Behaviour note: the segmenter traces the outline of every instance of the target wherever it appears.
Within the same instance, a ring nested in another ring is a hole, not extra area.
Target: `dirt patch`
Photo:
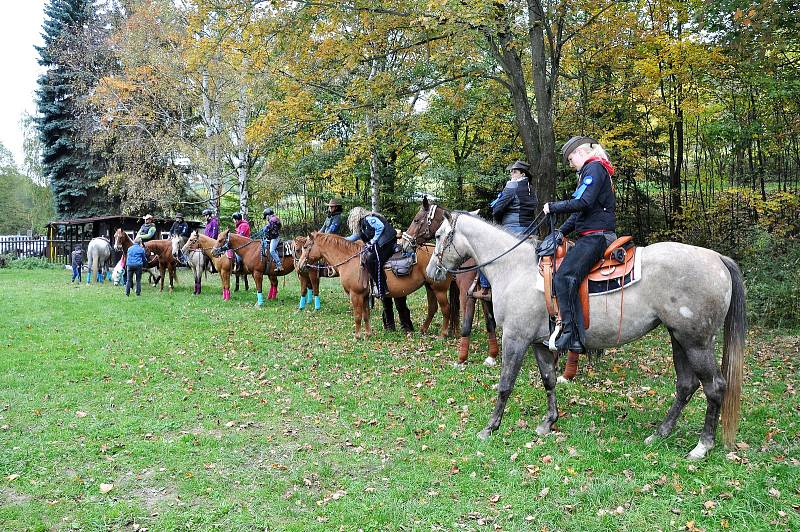
[[[0,488],[0,504],[19,505],[25,504],[31,501],[32,497],[28,494],[20,493],[9,487]]]
[[[159,513],[167,506],[174,504],[178,501],[178,496],[177,489],[173,486],[164,486],[160,487],[152,486],[145,486],[143,487],[131,489],[129,492],[133,498],[140,501],[143,506],[151,516]]]

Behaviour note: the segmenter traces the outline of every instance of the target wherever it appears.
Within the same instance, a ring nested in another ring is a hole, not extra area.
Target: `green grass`
[[[664,415],[674,392],[671,362],[664,330],[582,366],[576,384],[559,388],[560,431],[540,439],[533,430],[546,405],[534,361],[527,359],[500,430],[485,444],[476,438],[493,405],[499,369],[482,367],[478,352],[464,371],[452,368],[456,341],[384,332],[374,312],[375,336],[355,342],[349,308],[336,280],[323,280],[322,311],[297,311],[297,281],[293,278],[281,285],[278,301],[255,310],[255,294],[240,292],[223,303],[216,277],[210,277],[201,297],[191,296],[192,284],[185,271],[174,294],[144,288],[142,297],[125,298],[120,287],[69,285],[69,271],[0,270],[0,529],[161,530],[439,530],[635,530],[722,529],[741,530],[800,529],[798,358],[800,335],[777,331],[750,333],[740,441],[744,444],[732,456],[719,445],[703,463],[688,463],[683,457],[696,443],[706,404],[701,394],[693,399],[671,438],[649,448],[642,442]],[[414,322],[420,322],[422,296],[412,297]],[[485,349],[485,339],[479,333],[474,346]],[[101,493],[100,484],[114,484],[109,493]]]

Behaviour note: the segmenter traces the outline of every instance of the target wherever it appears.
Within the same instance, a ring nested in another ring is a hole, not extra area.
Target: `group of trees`
[[[40,82],[39,101],[45,168],[60,215],[96,214],[117,204],[127,213],[190,211],[208,206],[247,212],[255,204],[279,205],[285,217],[319,218],[322,204],[332,196],[373,207],[405,223],[420,192],[435,194],[440,202],[454,208],[478,208],[495,196],[505,180],[504,166],[518,157],[529,160],[535,170],[534,184],[542,202],[563,195],[572,189],[574,176],[558,159],[559,143],[573,134],[591,134],[605,143],[616,165],[621,226],[641,240],[670,237],[728,250],[743,236],[735,222],[797,237],[800,136],[799,16],[791,0],[726,0],[718,3],[687,0],[495,0],[373,0],[330,2],[275,0],[49,0],[41,62],[50,68]]]

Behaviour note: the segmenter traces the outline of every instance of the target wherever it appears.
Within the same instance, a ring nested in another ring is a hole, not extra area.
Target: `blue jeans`
[[[126,296],[128,296],[130,292],[133,282],[135,276],[136,281],[135,290],[138,297],[141,293],[141,279],[143,270],[143,266],[140,265],[136,266],[127,265],[126,268],[127,272],[126,289]]]
[[[79,265],[73,265],[72,268],[72,277],[71,282],[72,282],[77,278],[81,283],[81,266]]]

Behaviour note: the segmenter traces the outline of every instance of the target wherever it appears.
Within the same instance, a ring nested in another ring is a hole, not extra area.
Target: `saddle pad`
[[[609,294],[618,291],[622,288],[617,280],[613,281],[589,281],[589,297]],[[634,258],[634,263],[632,271],[624,277],[624,289],[641,280],[642,275],[641,266],[642,248],[638,246]],[[538,272],[538,265],[536,271],[537,273],[536,286],[537,291],[544,293],[544,278]]]
[[[294,241],[284,241],[279,239],[276,251],[279,257],[294,256],[295,250]],[[270,255],[269,249],[269,245],[268,241],[266,245],[262,246],[263,254],[265,257]]]

